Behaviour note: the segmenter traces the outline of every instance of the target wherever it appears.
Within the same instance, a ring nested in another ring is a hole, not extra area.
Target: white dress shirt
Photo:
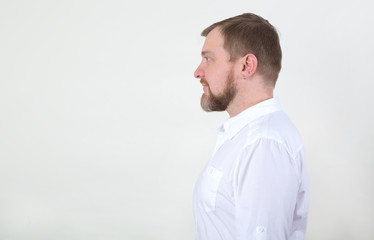
[[[273,98],[250,107],[236,116],[226,120],[218,130],[217,144],[213,155],[202,172],[195,186],[193,203],[196,227],[195,240],[266,240],[294,240],[304,239],[306,230],[309,200],[309,187],[303,143],[297,130],[281,108],[277,98]]]

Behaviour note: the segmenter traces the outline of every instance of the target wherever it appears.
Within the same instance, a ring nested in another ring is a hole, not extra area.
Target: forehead
[[[222,35],[219,29],[217,28],[215,28],[207,35],[203,46],[202,52],[211,52],[215,54],[223,54],[227,53],[228,54],[226,50],[225,50],[223,46],[224,44],[224,40]]]

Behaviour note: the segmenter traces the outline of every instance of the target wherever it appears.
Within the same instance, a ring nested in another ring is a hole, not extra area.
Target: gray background
[[[312,194],[307,239],[374,239],[374,192],[373,109],[372,90],[374,86],[373,58],[374,54],[374,17],[372,1],[269,1],[239,1],[195,0],[183,2],[169,0],[128,2],[124,1],[10,1],[0,0],[0,239],[126,239],[185,240],[193,238],[192,194],[194,183],[213,150],[217,126],[229,116],[225,113],[204,113],[199,106],[202,89],[199,81],[193,78],[193,73],[200,61],[200,52],[204,39],[199,36],[201,30],[213,22],[245,12],[252,12],[262,15],[279,29],[284,55],[283,67],[275,94],[302,134],[306,147]]]

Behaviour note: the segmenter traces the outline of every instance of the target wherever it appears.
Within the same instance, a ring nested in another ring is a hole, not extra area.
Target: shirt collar
[[[249,123],[254,120],[262,116],[269,114],[273,112],[280,111],[282,110],[279,102],[278,98],[272,98],[267,100],[266,100],[255,105],[243,111],[237,115],[233,117],[226,120],[218,129],[218,134],[226,136],[231,139],[244,127]]]

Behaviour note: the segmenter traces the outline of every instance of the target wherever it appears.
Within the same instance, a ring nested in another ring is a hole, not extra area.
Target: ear
[[[257,58],[255,55],[251,54],[246,54],[242,59],[242,72],[241,70],[242,77],[243,79],[247,79],[249,78],[256,72],[258,64]]]

